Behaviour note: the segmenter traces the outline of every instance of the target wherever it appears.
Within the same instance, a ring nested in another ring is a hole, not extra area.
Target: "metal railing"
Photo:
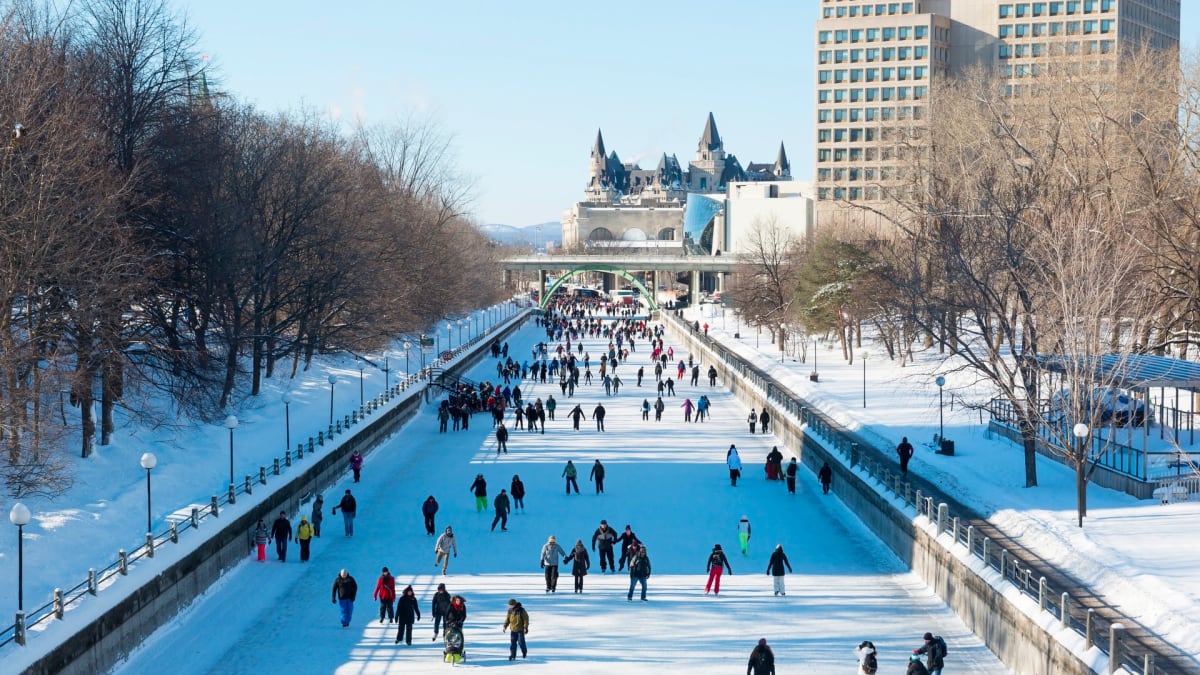
[[[826,441],[826,446],[846,458],[851,468],[859,467],[872,480],[937,525],[937,534],[949,533],[955,542],[961,544],[1025,595],[1037,601],[1040,608],[1055,617],[1061,625],[1083,636],[1087,647],[1096,646],[1109,657],[1109,674],[1120,668],[1137,675],[1155,675],[1155,654],[1137,654],[1128,641],[1125,626],[1118,621],[1105,620],[1092,609],[1085,609],[1073,603],[1068,593],[1052,588],[1044,576],[1036,576],[1031,566],[1017,556],[977,535],[973,526],[959,526],[966,519],[950,513],[948,504],[934,502],[935,497],[913,490],[908,482],[889,464],[863,457],[859,449],[859,441],[845,428],[749,363],[674,315],[663,313],[676,325],[676,329],[700,341],[730,370],[757,388],[778,409]]]

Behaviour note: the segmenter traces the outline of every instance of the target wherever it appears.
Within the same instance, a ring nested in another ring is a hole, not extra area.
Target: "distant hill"
[[[561,241],[561,223],[553,221],[518,228],[510,225],[502,224],[487,224],[479,227],[480,231],[498,243],[509,245],[525,245],[532,246],[536,244],[541,248],[545,248],[548,244],[559,245]]]

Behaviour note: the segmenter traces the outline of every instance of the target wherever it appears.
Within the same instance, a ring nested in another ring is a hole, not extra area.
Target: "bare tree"
[[[805,242],[793,234],[791,230],[773,216],[767,219],[756,219],[748,236],[745,251],[739,256],[737,268],[728,292],[730,304],[752,325],[767,328],[781,350],[786,347],[785,325],[795,326],[797,331],[802,330],[795,304],[799,277],[799,267]]]

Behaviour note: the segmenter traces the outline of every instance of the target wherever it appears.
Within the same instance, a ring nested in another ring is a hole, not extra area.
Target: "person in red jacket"
[[[388,623],[394,622],[395,618],[393,605],[396,598],[395,583],[395,579],[390,573],[388,567],[384,566],[373,593],[373,599],[379,601],[380,605],[379,613],[380,619],[380,624],[384,623],[385,615]]]

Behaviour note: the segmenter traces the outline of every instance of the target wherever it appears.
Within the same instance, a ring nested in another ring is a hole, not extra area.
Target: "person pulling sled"
[[[457,664],[465,661],[465,644],[462,629],[466,616],[465,599],[459,595],[451,597],[450,606],[446,613],[445,619],[443,659],[445,663]]]

